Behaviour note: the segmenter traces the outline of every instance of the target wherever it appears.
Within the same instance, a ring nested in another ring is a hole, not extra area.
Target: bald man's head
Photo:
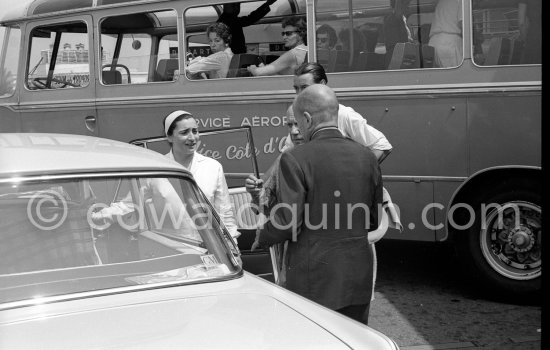
[[[315,84],[304,89],[296,98],[293,104],[293,109],[295,117],[302,132],[306,139],[309,140],[312,133],[318,128],[326,126],[338,126],[338,102],[335,94],[332,89],[325,85],[321,84]]]

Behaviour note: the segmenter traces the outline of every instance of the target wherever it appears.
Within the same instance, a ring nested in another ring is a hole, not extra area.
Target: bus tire
[[[484,287],[481,293],[497,298],[507,298],[522,296],[534,296],[540,293],[542,272],[541,239],[542,226],[541,207],[542,200],[540,186],[537,181],[526,179],[514,179],[506,182],[478,196],[471,203],[475,217],[470,228],[464,231],[456,232],[457,248],[460,263],[467,265],[467,270],[480,286]],[[498,222],[499,213],[502,218],[503,225],[499,227]],[[499,204],[500,208],[490,207],[491,203]],[[519,226],[516,226],[517,213],[519,213]],[[483,228],[483,217],[485,217],[485,224]]]

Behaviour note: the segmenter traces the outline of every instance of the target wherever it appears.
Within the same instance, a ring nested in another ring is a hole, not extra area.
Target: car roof
[[[126,171],[142,171],[146,170],[165,171],[177,171],[189,174],[189,172],[178,163],[157,152],[126,143],[108,139],[88,136],[67,134],[25,133],[0,133],[0,178],[26,175],[53,174],[63,174],[79,172]]]

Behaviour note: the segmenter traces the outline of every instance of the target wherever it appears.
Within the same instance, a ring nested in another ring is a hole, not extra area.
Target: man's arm
[[[296,160],[290,153],[283,153],[281,156],[279,172],[279,188],[277,192],[277,204],[271,209],[270,220],[261,230],[259,234],[259,242],[261,246],[269,246],[292,239],[294,240],[299,233],[303,221],[304,205],[306,196],[306,192],[303,172]]]
[[[371,149],[379,161],[384,155],[387,155],[392,150],[392,146],[382,132],[368,124],[365,118],[351,108],[344,106],[339,107],[343,110],[339,112],[339,128],[345,136]]]
[[[272,4],[277,0],[268,0],[257,9],[252,12],[248,15],[246,16],[238,17],[238,21],[242,28],[243,27],[244,27],[252,25],[257,22],[261,19],[268,13],[270,12],[270,7],[268,6]]]

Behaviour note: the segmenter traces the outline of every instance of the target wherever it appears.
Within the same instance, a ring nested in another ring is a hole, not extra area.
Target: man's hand
[[[246,191],[250,193],[252,195],[259,195],[259,194],[263,185],[263,180],[259,179],[255,176],[251,174],[248,177],[245,181],[245,185]]]

